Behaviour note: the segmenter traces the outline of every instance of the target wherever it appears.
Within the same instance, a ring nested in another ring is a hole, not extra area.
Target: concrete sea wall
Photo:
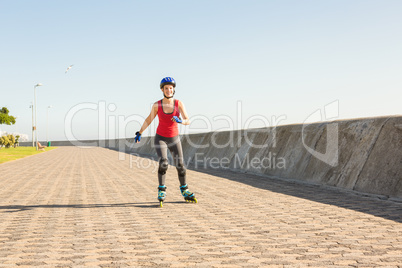
[[[237,171],[333,186],[365,193],[380,195],[386,198],[402,199],[402,116],[394,116],[335,121],[305,125],[300,124],[280,126],[273,128],[266,128],[184,135],[181,138],[186,165],[199,170],[206,168],[226,168]],[[133,145],[133,139],[121,140],[93,141],[81,141],[81,146],[99,146],[136,154],[157,158],[153,144],[153,137],[143,137],[141,143]],[[52,146],[75,145],[68,142],[52,142]]]

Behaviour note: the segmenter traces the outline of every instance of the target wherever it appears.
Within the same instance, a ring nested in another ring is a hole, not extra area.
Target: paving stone
[[[51,151],[15,161],[0,164],[0,267],[221,267],[380,267],[400,267],[402,262],[402,203],[394,202],[335,189],[234,172],[227,170],[195,170],[190,167],[187,172],[190,190],[195,191],[199,204],[184,203],[178,187],[177,171],[171,165],[167,173],[168,196],[163,208],[158,208],[157,195],[157,173],[153,166],[141,168],[130,165],[129,156],[124,160],[119,160],[119,153],[109,149],[95,148],[61,147]]]

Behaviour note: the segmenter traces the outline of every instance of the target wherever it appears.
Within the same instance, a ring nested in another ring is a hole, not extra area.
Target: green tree
[[[15,138],[14,148],[15,148],[19,145],[19,141],[20,135],[16,135]]]
[[[0,124],[6,124],[8,125],[15,124],[16,120],[17,119],[13,116],[9,115],[9,110],[5,107],[3,107],[0,111]]]

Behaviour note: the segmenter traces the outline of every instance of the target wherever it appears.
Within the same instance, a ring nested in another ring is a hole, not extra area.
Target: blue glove
[[[182,123],[182,119],[178,118],[180,117],[174,116],[173,115],[173,120],[174,118],[175,122],[180,123]]]
[[[136,135],[135,138],[135,143],[139,143],[141,139],[141,135],[138,131],[134,134]]]

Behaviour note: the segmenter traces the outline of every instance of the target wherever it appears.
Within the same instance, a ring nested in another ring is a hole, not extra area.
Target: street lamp
[[[48,129],[49,115],[49,109],[54,107],[51,105],[47,107],[47,122],[46,137],[46,141],[48,146],[48,140],[49,142],[48,137]]]
[[[33,109],[32,110],[32,147],[35,147],[34,142],[34,107],[32,103],[31,104],[29,108]]]
[[[36,87],[41,86],[43,85],[40,83],[39,83],[34,86],[34,100],[35,116],[35,130],[36,136],[35,134],[36,142],[36,150],[38,150],[38,139],[37,122],[37,109],[36,92]]]

